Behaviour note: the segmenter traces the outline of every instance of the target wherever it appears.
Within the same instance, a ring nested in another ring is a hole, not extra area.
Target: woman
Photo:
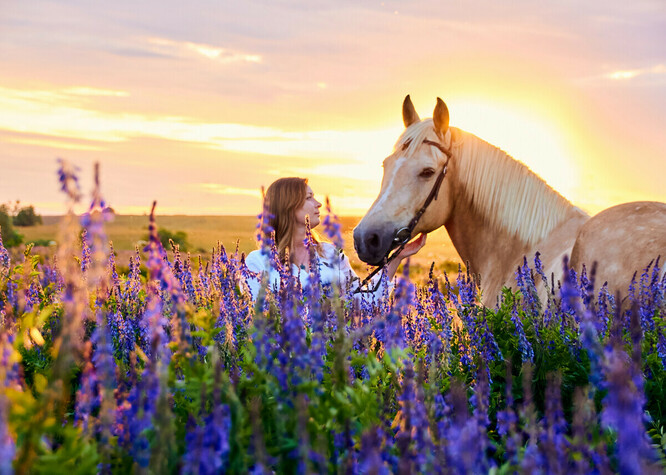
[[[322,205],[316,198],[306,179],[295,177],[280,178],[270,185],[265,196],[267,210],[271,217],[268,223],[275,233],[274,238],[280,260],[284,262],[288,254],[293,275],[298,276],[303,287],[309,283],[309,252],[304,242],[306,237],[306,220],[309,220],[311,230],[320,224],[320,209]],[[359,280],[352,268],[346,255],[330,243],[316,240],[316,235],[313,231],[320,264],[320,278],[323,285],[339,285],[344,289],[349,278],[354,281],[353,285],[358,288]],[[251,277],[247,280],[253,299],[257,297],[264,273],[268,273],[270,287],[279,284],[280,277],[276,269],[271,266],[269,257],[257,250],[248,254],[245,261],[249,270],[257,274],[256,278]],[[425,245],[426,237],[423,233],[419,238],[406,245],[397,258],[390,262],[387,269],[389,280],[393,278],[401,260],[418,252]],[[383,290],[380,285],[374,293],[379,296]],[[380,279],[379,275],[374,279]]]

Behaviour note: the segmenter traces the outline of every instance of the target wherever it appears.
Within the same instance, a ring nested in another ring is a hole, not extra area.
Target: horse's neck
[[[482,280],[502,280],[517,260],[533,251],[556,228],[580,212],[526,167],[499,149],[470,134],[456,130],[453,152],[454,162],[451,191],[454,208],[448,220],[445,224],[453,242],[462,259],[469,262],[473,272],[482,273]]]
[[[489,228],[485,219],[470,203],[462,200],[456,204],[454,211],[445,224],[448,233],[461,259],[472,272],[481,276],[481,283],[485,291],[495,294],[505,282],[509,271],[518,258],[529,253],[530,249],[528,245],[517,239],[505,230],[500,228]]]

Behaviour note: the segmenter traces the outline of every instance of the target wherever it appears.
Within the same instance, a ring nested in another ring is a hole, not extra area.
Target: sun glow
[[[522,162],[542,178],[553,188],[570,200],[578,184],[578,169],[571,158],[573,154],[568,144],[567,134],[556,121],[537,112],[494,101],[466,99],[454,100],[449,102],[452,124],[483,139],[508,153],[514,158]]]

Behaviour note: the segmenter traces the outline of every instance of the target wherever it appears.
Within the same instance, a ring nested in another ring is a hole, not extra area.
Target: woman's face
[[[312,189],[307,185],[306,194],[306,198],[302,207],[296,211],[295,219],[297,224],[304,226],[306,216],[309,216],[310,226],[313,228],[320,224],[320,213],[319,209],[323,204],[315,199]]]

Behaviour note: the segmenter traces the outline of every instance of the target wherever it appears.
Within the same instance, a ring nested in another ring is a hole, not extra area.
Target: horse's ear
[[[434,110],[433,117],[434,127],[436,132],[440,137],[444,137],[449,128],[449,113],[448,109],[446,105],[442,99],[438,97],[436,106]]]
[[[404,100],[402,109],[403,115],[403,121],[406,129],[407,128],[414,123],[421,121],[414,107],[412,101],[411,103],[410,95],[407,95]]]

